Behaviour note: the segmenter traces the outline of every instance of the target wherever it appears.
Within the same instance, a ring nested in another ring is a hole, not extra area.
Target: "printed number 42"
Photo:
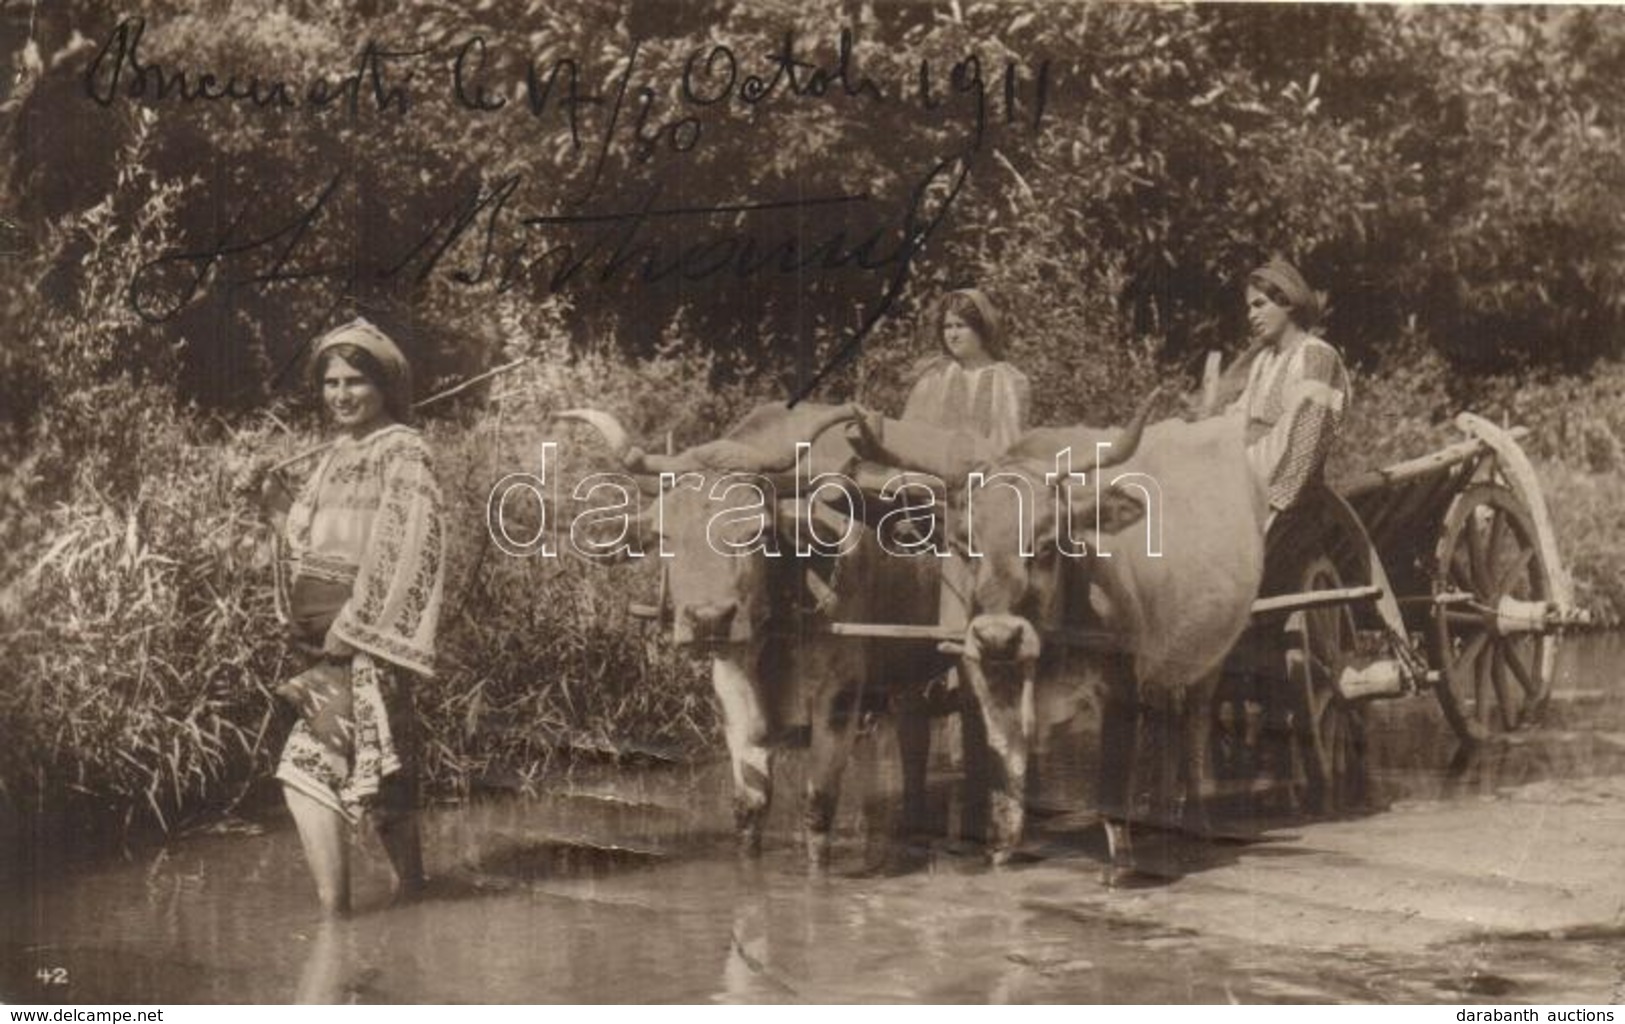
[[[36,973],[36,979],[43,985],[68,985],[68,970],[63,967],[40,968]]]

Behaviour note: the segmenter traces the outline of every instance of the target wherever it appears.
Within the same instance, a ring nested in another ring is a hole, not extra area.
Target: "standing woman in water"
[[[320,337],[311,355],[311,376],[337,437],[281,516],[273,484],[263,490],[281,535],[278,554],[278,608],[298,644],[315,663],[278,690],[301,710],[277,769],[324,912],[342,915],[349,907],[349,830],[366,818],[375,826],[394,870],[397,896],[409,897],[425,882],[417,810],[417,732],[412,690],[416,678],[432,676],[444,573],[444,533],[441,498],[421,434],[406,424],[411,402],[411,369],[396,343],[368,321],[359,318]]]

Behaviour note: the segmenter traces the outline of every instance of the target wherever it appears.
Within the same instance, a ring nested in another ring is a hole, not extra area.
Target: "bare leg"
[[[345,1000],[347,983],[351,977],[354,966],[350,930],[354,924],[334,919],[322,921],[312,939],[311,947],[300,975],[297,988],[292,1001],[297,1004],[336,1004]]]
[[[331,916],[339,916],[348,913],[350,901],[349,868],[349,848],[346,822],[339,813],[291,787],[284,786],[284,796],[295,822],[323,912]]]

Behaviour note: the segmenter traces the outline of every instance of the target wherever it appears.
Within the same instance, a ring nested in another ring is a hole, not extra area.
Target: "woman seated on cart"
[[[966,431],[986,440],[989,454],[1000,452],[1024,432],[1030,403],[1030,385],[1027,376],[1006,360],[1002,317],[986,293],[974,288],[947,292],[929,318],[929,333],[939,350],[920,362],[918,369],[901,418],[959,431]]]
[[[1245,301],[1253,342],[1245,387],[1227,411],[1245,415],[1248,455],[1253,471],[1268,489],[1269,524],[1301,501],[1322,479],[1325,464],[1349,401],[1349,378],[1338,351],[1315,333],[1324,307],[1324,296],[1314,291],[1295,267],[1283,259],[1275,259],[1254,270],[1247,278]]]

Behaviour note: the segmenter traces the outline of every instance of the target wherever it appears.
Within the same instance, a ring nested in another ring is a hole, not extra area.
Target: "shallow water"
[[[543,798],[435,808],[426,815],[426,854],[434,882],[425,901],[391,909],[380,850],[369,839],[358,851],[355,918],[320,924],[295,835],[280,812],[235,831],[188,837],[157,853],[47,879],[6,895],[0,907],[0,995],[10,1001],[227,1002],[345,1001],[384,1002],[1076,1001],[1101,1002],[1607,1000],[1623,971],[1625,942],[1609,928],[1567,936],[1498,934],[1416,950],[1371,948],[1335,953],[1208,935],[1173,916],[1160,922],[1130,913],[1130,898],[1098,888],[1102,835],[1087,812],[1086,754],[1051,750],[1022,863],[1010,871],[988,872],[974,848],[940,836],[900,852],[889,833],[896,793],[890,730],[875,727],[859,741],[843,802],[835,871],[809,878],[795,836],[798,753],[782,755],[767,854],[755,865],[737,861],[728,824],[726,773],[716,766],[581,772],[557,781]],[[1432,700],[1413,698],[1371,707],[1371,819],[1404,807],[1444,808],[1518,786],[1625,777],[1625,637],[1573,638],[1564,644],[1550,715],[1542,727],[1462,757]],[[1196,881],[1213,865],[1272,857],[1268,843],[1219,842],[1151,832],[1139,841],[1142,855]],[[939,761],[938,803],[948,804],[953,776]],[[1244,833],[1259,823],[1232,818],[1225,827]]]

